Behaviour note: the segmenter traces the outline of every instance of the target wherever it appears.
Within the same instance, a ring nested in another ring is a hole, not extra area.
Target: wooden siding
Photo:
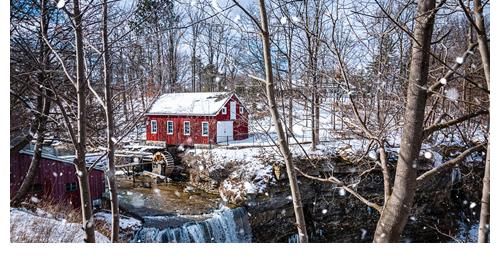
[[[39,168],[35,177],[34,185],[37,184],[41,186],[40,192],[36,192],[38,196],[44,198],[49,198],[57,202],[67,203],[76,208],[80,208],[80,200],[78,182],[74,165],[70,162],[42,157],[40,161]],[[32,155],[25,153],[19,153],[12,156],[10,160],[10,193],[11,198],[19,188],[26,174],[32,159]],[[89,181],[92,200],[100,199],[105,190],[104,173],[102,170],[93,169],[89,175]],[[66,184],[76,183],[77,189],[71,192],[66,191]]]

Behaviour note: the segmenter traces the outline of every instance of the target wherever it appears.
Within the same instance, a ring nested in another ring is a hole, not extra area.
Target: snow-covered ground
[[[142,223],[138,220],[130,217],[122,216],[121,214],[119,221],[119,225],[120,229],[125,230],[133,230],[133,231],[137,230],[141,227]],[[112,217],[111,213],[107,212],[98,212],[94,214],[94,217],[96,221],[103,221],[111,230],[112,221]]]
[[[11,208],[10,211],[10,241],[13,242],[29,243],[33,242],[40,243],[59,243],[63,242],[68,243],[72,243],[83,242],[84,236],[84,232],[81,224],[67,222],[63,219],[58,219],[53,217],[49,214],[41,212],[39,213],[34,213],[25,209]],[[100,233],[95,231],[96,242],[101,243],[105,243],[109,242],[109,239]]]
[[[273,141],[277,141],[277,134],[273,123],[268,113],[264,108],[263,103],[256,106],[260,112],[264,112],[264,117],[256,118],[250,115],[249,124],[249,138],[244,140],[231,141],[227,144],[237,146],[257,146],[274,145]],[[306,109],[304,105],[298,102],[294,102],[293,107],[293,124],[292,128],[294,136],[288,139],[291,144],[311,142],[312,138],[310,109]],[[334,128],[338,131],[347,127],[342,123],[341,116],[332,116],[332,111],[329,107],[330,103],[326,100],[320,109],[320,141],[324,142],[333,141],[338,137]]]

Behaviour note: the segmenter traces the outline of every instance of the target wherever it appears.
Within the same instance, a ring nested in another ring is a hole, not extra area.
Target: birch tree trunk
[[[407,100],[405,114],[405,121],[401,141],[401,146],[396,169],[396,176],[393,191],[382,213],[377,225],[374,238],[374,242],[398,242],[405,226],[413,204],[416,187],[416,164],[421,146],[423,130],[423,125],[427,95],[426,87],[429,68],[429,55],[434,23],[434,16],[435,0],[420,0],[418,3],[418,12],[414,32],[414,36],[410,69],[409,82],[407,93]]]
[[[115,151],[114,138],[114,131],[113,108],[112,99],[113,95],[111,87],[111,70],[108,40],[108,36],[107,21],[108,17],[107,4],[107,0],[103,0],[103,10],[102,8],[103,16],[102,32],[103,50],[103,73],[105,97],[107,130],[107,145],[108,155],[107,153],[108,168],[106,172],[106,176],[110,193],[110,197],[112,217],[112,223],[111,242],[118,242],[119,234],[119,207],[117,191],[117,187],[115,181],[115,168],[114,155]]]
[[[294,170],[294,166],[292,157],[280,119],[275,98],[273,76],[270,49],[270,39],[267,20],[267,14],[264,0],[259,0],[260,13],[261,19],[261,30],[263,46],[264,61],[266,77],[266,92],[271,115],[272,120],[275,126],[278,137],[278,142],[281,153],[284,159],[291,190],[294,209],[299,237],[299,241],[302,243],[307,243],[308,239],[301,197],[297,180]]]
[[[78,121],[77,127],[78,133],[76,149],[76,155],[75,164],[80,191],[80,195],[83,225],[83,230],[85,231],[84,242],[95,243],[94,222],[92,214],[92,202],[90,192],[88,173],[85,160],[86,150],[86,96],[87,92],[85,72],[84,68],[83,38],[82,27],[82,15],[80,11],[79,0],[73,0],[73,16],[75,28],[76,72],[76,78],[77,100],[78,107],[77,111]]]

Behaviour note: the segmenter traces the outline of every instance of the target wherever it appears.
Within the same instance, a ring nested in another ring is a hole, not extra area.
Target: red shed
[[[248,113],[241,101],[234,93],[228,92],[202,92],[200,93],[171,93],[160,96],[147,114],[147,130],[146,139],[148,143],[163,145],[186,145],[223,143],[235,140],[242,140],[248,138]]]
[[[43,153],[41,158],[35,179],[33,183],[32,192],[41,197],[48,197],[55,201],[64,203],[68,202],[76,208],[80,208],[80,195],[75,166],[71,161],[52,155]],[[11,156],[10,163],[10,195],[12,197],[21,185],[29,167],[32,159],[33,153],[29,151],[23,151]],[[94,168],[89,175],[89,180],[91,196],[93,203],[100,202],[100,201],[105,190],[104,171],[98,168]]]

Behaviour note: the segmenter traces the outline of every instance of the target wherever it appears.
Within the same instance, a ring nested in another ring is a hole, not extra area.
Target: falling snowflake
[[[328,212],[327,209],[323,209],[322,212],[322,214],[326,214]]]
[[[457,57],[456,59],[456,63],[461,64],[463,64],[464,60],[464,58],[462,57]]]
[[[287,24],[288,20],[287,17],[283,17],[280,19],[280,23],[283,25]]]
[[[472,209],[478,205],[474,202],[471,202],[469,208]]]
[[[346,193],[344,188],[340,188],[339,191],[339,195],[341,196],[345,196]]]
[[[457,101],[459,98],[459,93],[457,89],[456,88],[453,88],[446,90],[446,97],[451,100],[453,101]]]
[[[442,78],[438,81],[443,85],[446,85],[447,83],[447,79],[446,78]]]
[[[424,153],[424,157],[427,159],[431,159],[433,155],[432,152],[427,151],[427,152]]]
[[[56,6],[57,6],[58,9],[64,8],[64,7],[66,3],[66,1],[64,0],[59,0]]]

